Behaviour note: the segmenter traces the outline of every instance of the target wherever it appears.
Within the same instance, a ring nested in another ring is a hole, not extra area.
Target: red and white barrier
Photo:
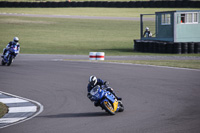
[[[105,53],[103,52],[97,52],[97,58],[95,59],[100,60],[104,60]]]
[[[90,52],[89,55],[89,60],[105,60],[105,53],[103,52]]]
[[[90,52],[89,55],[89,60],[96,60],[96,56],[97,52]]]

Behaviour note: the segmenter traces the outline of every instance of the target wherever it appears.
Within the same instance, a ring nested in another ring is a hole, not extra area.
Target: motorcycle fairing
[[[108,98],[106,99],[105,99],[101,102],[107,101],[111,102],[113,104],[114,110],[114,111],[118,111],[119,107],[118,106],[118,102],[116,98],[115,100],[115,96],[109,92],[110,93],[107,93],[106,97]]]

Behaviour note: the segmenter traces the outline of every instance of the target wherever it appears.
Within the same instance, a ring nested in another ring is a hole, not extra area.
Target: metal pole
[[[140,14],[140,36],[142,40],[143,34],[143,14]]]

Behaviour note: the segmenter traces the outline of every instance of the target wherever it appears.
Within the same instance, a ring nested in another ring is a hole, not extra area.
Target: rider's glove
[[[108,86],[107,91],[112,92],[114,91],[113,88],[109,87]]]
[[[107,81],[105,81],[104,84],[107,88],[109,84],[109,82]]]

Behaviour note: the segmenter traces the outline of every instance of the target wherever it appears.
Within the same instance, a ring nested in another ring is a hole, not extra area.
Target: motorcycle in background
[[[14,46],[12,46],[10,47],[2,58],[3,58],[1,62],[1,63],[3,66],[7,64],[7,66],[10,66],[11,64],[14,60],[16,56],[19,52],[19,51],[16,45]]]
[[[108,91],[107,91],[104,89],[103,89],[98,85],[92,89],[89,93],[90,93],[92,97],[91,96],[91,101],[95,101],[100,103],[101,108],[103,109],[111,115],[115,115],[116,112],[122,112],[124,111],[124,107],[122,101],[118,100],[117,99],[113,94]]]

